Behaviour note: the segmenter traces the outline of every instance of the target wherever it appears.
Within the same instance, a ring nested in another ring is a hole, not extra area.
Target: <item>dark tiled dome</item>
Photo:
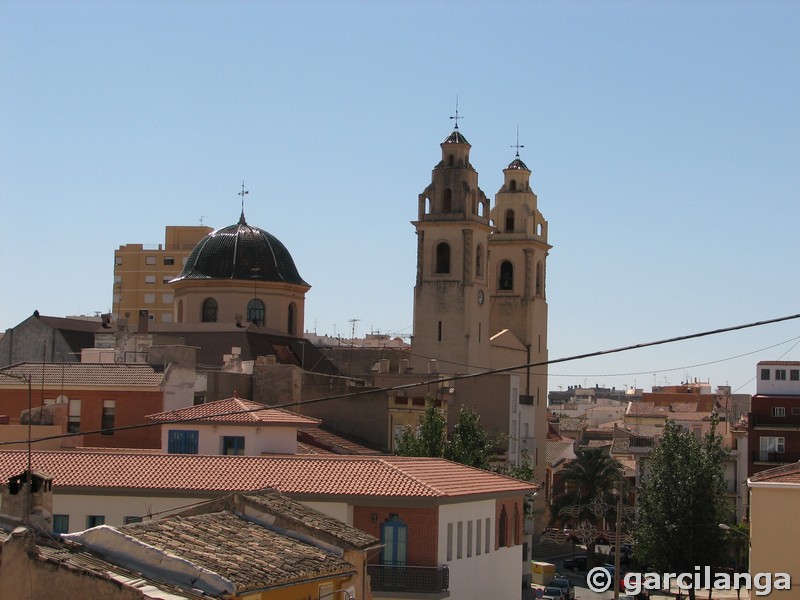
[[[470,144],[466,139],[458,130],[455,130],[441,143],[446,144]]]
[[[507,169],[517,170],[521,170],[530,171],[523,161],[518,157],[517,157],[508,165]]]
[[[214,231],[201,240],[192,251],[181,273],[173,281],[187,280],[220,279],[278,282],[309,286],[300,276],[288,250],[277,238],[262,229],[248,225],[242,214],[239,223]]]

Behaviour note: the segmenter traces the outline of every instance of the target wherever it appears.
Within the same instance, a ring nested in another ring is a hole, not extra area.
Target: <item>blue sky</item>
[[[122,243],[163,243],[164,225],[200,224],[223,227],[238,220],[240,182],[247,182],[247,220],[275,234],[292,252],[302,277],[312,284],[306,303],[306,328],[330,334],[350,331],[349,319],[358,319],[357,335],[372,330],[411,333],[417,196],[426,186],[452,123],[456,95],[482,189],[492,199],[502,182],[502,169],[513,159],[516,127],[553,246],[548,262],[549,348],[555,358],[799,313],[798,243],[800,171],[800,5],[794,2],[457,2],[31,1],[5,0],[0,6],[0,195],[3,229],[0,239],[0,329],[10,328],[38,309],[42,314],[71,315],[110,309],[114,250]],[[758,359],[800,360],[800,320],[551,368],[550,389],[575,384],[646,387],[696,378],[750,393]]]

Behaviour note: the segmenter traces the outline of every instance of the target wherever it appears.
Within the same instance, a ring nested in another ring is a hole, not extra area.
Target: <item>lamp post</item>
[[[719,523],[719,528],[726,532],[730,532],[745,538],[747,542],[748,554],[747,565],[749,569],[749,552],[751,544],[751,540],[749,534],[745,532],[735,528],[731,527],[724,523]]]
[[[623,487],[621,481],[618,489],[617,506],[616,522],[615,533],[615,545],[614,568],[614,600],[619,600],[620,584],[620,554],[621,546],[620,541],[621,535],[622,513],[622,505]]]

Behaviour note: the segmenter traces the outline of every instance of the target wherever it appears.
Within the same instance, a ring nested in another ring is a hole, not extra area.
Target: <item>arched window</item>
[[[476,277],[483,277],[483,250],[482,245],[478,244],[476,251],[476,255],[475,270]]]
[[[543,267],[541,262],[538,262],[536,269],[535,290],[536,296],[543,296]]]
[[[505,506],[503,506],[500,516],[498,526],[498,537],[499,535],[498,544],[500,547],[504,547],[508,545],[508,518]]]
[[[436,247],[436,266],[435,273],[450,273],[450,247],[448,243],[444,242],[440,242]]]
[[[509,191],[515,191],[517,187],[516,181],[512,179],[509,183]]]
[[[519,538],[520,520],[520,514],[518,505],[515,502],[514,510],[514,514],[513,521],[512,525],[513,529],[511,533],[511,540],[513,545],[518,545],[520,542]]]
[[[442,208],[442,212],[448,213],[452,212],[452,189],[448,188],[444,190]]]
[[[247,321],[259,325],[264,325],[265,321],[265,308],[264,303],[260,300],[256,298],[250,300],[247,306]]]
[[[430,214],[431,212],[431,201],[430,199],[426,197],[425,200],[425,209],[424,207],[425,214]]]
[[[381,525],[381,541],[383,545],[382,554],[382,564],[387,565],[405,565],[407,560],[407,545],[408,541],[407,530],[407,526],[397,514],[391,513],[388,520]]]
[[[513,232],[515,228],[515,216],[513,210],[510,209],[505,212],[505,232]]]
[[[183,300],[179,300],[178,302],[177,309],[177,322],[183,322]]]
[[[513,264],[509,261],[504,261],[500,264],[499,283],[499,289],[508,291],[513,290],[514,284]]]
[[[455,155],[452,154],[448,155],[448,166],[454,166],[454,156]]]
[[[295,335],[295,321],[296,317],[295,315],[296,311],[296,307],[294,303],[289,303],[288,309],[287,332],[291,335]]]
[[[208,298],[203,302],[202,309],[202,313],[201,317],[203,322],[217,322],[218,316],[218,305],[216,300],[212,298]]]
[[[484,203],[482,202],[478,202],[477,214],[480,218],[484,216]]]

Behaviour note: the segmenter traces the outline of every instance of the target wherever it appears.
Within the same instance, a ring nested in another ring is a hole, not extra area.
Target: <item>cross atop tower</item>
[[[517,124],[516,133],[516,144],[511,146],[511,147],[516,148],[516,158],[520,157],[519,153],[519,149],[525,147],[524,145],[520,145],[519,142],[519,127]]]
[[[456,105],[455,114],[454,116],[450,116],[450,119],[455,120],[455,124],[454,129],[458,131],[458,121],[459,119],[463,119],[463,117],[459,116],[458,103],[458,95],[456,98]]]
[[[245,189],[245,185],[243,180],[241,191],[237,195],[241,195],[241,212],[240,223],[244,224],[245,221],[244,216],[244,197],[249,194],[249,191]]]

